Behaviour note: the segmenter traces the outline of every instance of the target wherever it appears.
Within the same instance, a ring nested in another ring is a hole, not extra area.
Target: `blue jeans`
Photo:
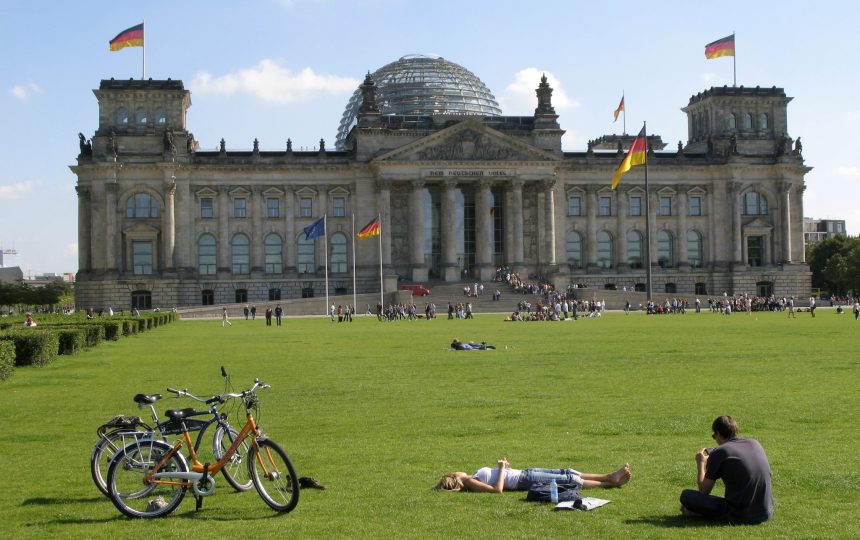
[[[546,483],[550,483],[553,478],[559,484],[574,484],[582,487],[582,479],[579,472],[572,469],[529,468],[524,470],[517,487],[518,490],[528,490],[533,484]]]
[[[761,519],[754,519],[739,517],[735,515],[730,511],[725,499],[717,496],[703,494],[697,490],[688,489],[683,491],[680,497],[680,501],[683,506],[689,510],[709,519],[725,523],[734,524],[742,523],[745,524],[758,524],[769,520],[773,517],[769,515]]]

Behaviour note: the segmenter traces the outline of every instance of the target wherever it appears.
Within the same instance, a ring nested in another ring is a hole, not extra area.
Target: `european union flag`
[[[308,226],[304,228],[305,235],[308,240],[325,235],[326,231],[325,216]]]

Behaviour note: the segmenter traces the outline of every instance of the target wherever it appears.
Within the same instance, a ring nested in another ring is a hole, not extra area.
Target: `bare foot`
[[[615,487],[619,487],[629,482],[631,478],[631,475],[629,463],[628,463],[616,471],[608,475],[610,480],[611,485]]]

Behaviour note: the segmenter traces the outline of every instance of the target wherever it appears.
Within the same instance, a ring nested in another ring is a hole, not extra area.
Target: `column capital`
[[[458,181],[455,179],[450,178],[446,178],[441,181],[441,186],[446,189],[453,189],[458,185]]]
[[[727,186],[730,193],[734,195],[738,194],[741,190],[743,185],[741,182],[734,181],[730,181]]]
[[[785,181],[777,182],[777,186],[779,190],[783,195],[790,194],[790,193],[794,186],[794,184],[790,182]]]
[[[83,186],[77,185],[76,187],[75,185],[75,190],[80,198],[85,198],[90,197],[91,193],[91,188],[88,186]]]
[[[521,178],[515,178],[511,180],[510,185],[509,183],[510,187],[511,188],[516,190],[517,189],[521,190],[524,186],[525,182],[526,181]]]
[[[378,179],[376,180],[377,188],[381,190],[386,190],[390,191],[393,183],[391,179]]]
[[[409,181],[410,185],[413,189],[419,189],[423,188],[425,184],[425,180],[423,179],[413,179]]]
[[[554,178],[546,178],[541,180],[542,183],[545,190],[550,190],[554,188],[557,182],[558,181]]]
[[[495,183],[492,179],[482,178],[477,181],[477,185],[478,185],[480,189],[491,189],[494,183]]]

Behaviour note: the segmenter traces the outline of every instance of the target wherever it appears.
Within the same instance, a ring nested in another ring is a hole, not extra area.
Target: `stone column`
[[[628,255],[626,232],[628,219],[627,215],[628,199],[627,193],[619,190],[615,190],[617,226],[616,224],[616,251],[617,255],[616,262],[616,268],[621,274],[630,270]]]
[[[163,246],[161,269],[168,272],[173,272],[175,269],[175,240],[176,236],[175,213],[175,205],[176,181],[173,170],[167,168],[164,172],[164,181],[163,185],[164,199],[164,211],[162,217],[162,229],[161,233]]]
[[[105,250],[105,270],[108,272],[117,272],[121,269],[116,257],[117,251],[117,245],[120,240],[117,233],[118,229],[117,224],[117,196],[118,186],[116,176],[116,170],[112,170],[108,179],[105,185],[106,197],[105,213],[106,215],[106,226],[105,231],[106,235]]]
[[[88,272],[91,268],[91,258],[90,254],[91,246],[91,188],[78,185],[75,189],[78,195],[78,229],[79,273]]]
[[[317,188],[319,189],[317,200],[317,207],[318,213],[316,217],[317,219],[321,217],[325,214],[327,215],[328,207],[328,192],[329,186],[325,185],[321,185]],[[328,236],[328,227],[326,233]],[[320,265],[324,264],[321,261]]]
[[[802,178],[798,178],[794,190],[794,196],[790,199],[794,206],[794,210],[791,215],[789,226],[794,229],[791,240],[793,244],[792,253],[797,253],[799,258],[799,262],[806,263],[803,233],[803,223],[802,216],[804,215],[803,208],[803,194],[806,188]],[[793,220],[791,216],[794,216]]]
[[[190,192],[189,180],[186,175],[180,175],[176,180],[176,194],[174,199],[175,225],[174,266],[179,270],[184,272],[193,271],[196,265],[191,262],[192,254],[196,252],[196,246],[195,229],[193,225],[195,212],[200,212]]]
[[[224,185],[218,187],[218,232],[217,255],[217,271],[220,273],[231,273],[231,245],[229,231],[229,221],[230,203],[229,186]]]
[[[513,265],[512,271],[517,271],[521,270],[524,262],[524,248],[523,225],[524,218],[523,213],[523,191],[524,181],[520,179],[514,179],[511,183],[511,211],[508,215],[512,225],[512,250],[510,254]]]
[[[250,240],[251,271],[254,273],[262,273],[264,269],[264,247],[263,240],[265,231],[263,230],[265,209],[263,190],[266,186],[254,186],[251,188],[252,196],[252,203],[251,208],[252,216],[252,232]]]
[[[678,217],[677,221],[676,242],[678,269],[686,271],[690,269],[687,250],[687,227],[688,205],[688,193],[687,195],[688,186],[679,186],[677,196],[677,209]]]
[[[741,220],[742,222],[742,214],[741,201],[739,196],[741,187],[740,182],[732,182],[729,186],[729,197],[731,197],[732,225],[732,245],[733,249],[732,254],[732,261],[733,265],[744,265],[743,254],[742,248],[743,244]]]
[[[556,182],[554,179],[546,179],[543,181],[544,193],[545,234],[546,263],[549,269],[553,268],[556,264],[555,243],[555,216],[554,189]]]
[[[492,222],[490,213],[491,181],[481,180],[477,183],[478,189],[475,202],[476,224],[476,276],[481,280],[491,279],[494,273],[492,265]]]
[[[442,264],[444,280],[448,282],[453,281],[458,281],[460,276],[460,270],[457,265],[456,212],[455,190],[456,186],[456,181],[452,180],[445,180],[442,184],[441,210],[442,228],[441,232]]]
[[[285,228],[284,251],[284,268],[286,273],[293,277],[296,277],[296,256],[297,242],[295,226],[296,216],[296,204],[294,191],[291,187],[286,187],[284,196],[285,206],[284,210]]]
[[[780,258],[774,257],[773,260],[774,262],[778,260],[788,264],[792,263],[792,248],[791,241],[792,237],[791,230],[791,198],[792,184],[787,182],[782,182],[780,186],[781,199],[781,217],[782,247],[782,253]]]
[[[593,273],[598,270],[597,265],[596,237],[598,232],[597,227],[597,213],[598,209],[597,194],[597,187],[593,185],[586,186],[587,210],[587,236],[584,240],[586,245],[586,265],[587,273]]]
[[[382,259],[383,267],[390,270],[391,264],[391,212],[390,208],[391,200],[391,180],[377,180],[378,198],[378,205],[381,223]]]
[[[428,272],[425,262],[424,237],[424,180],[413,180],[411,183],[411,191],[409,205],[410,219],[410,263],[412,267],[412,280],[417,282],[426,281]]]

